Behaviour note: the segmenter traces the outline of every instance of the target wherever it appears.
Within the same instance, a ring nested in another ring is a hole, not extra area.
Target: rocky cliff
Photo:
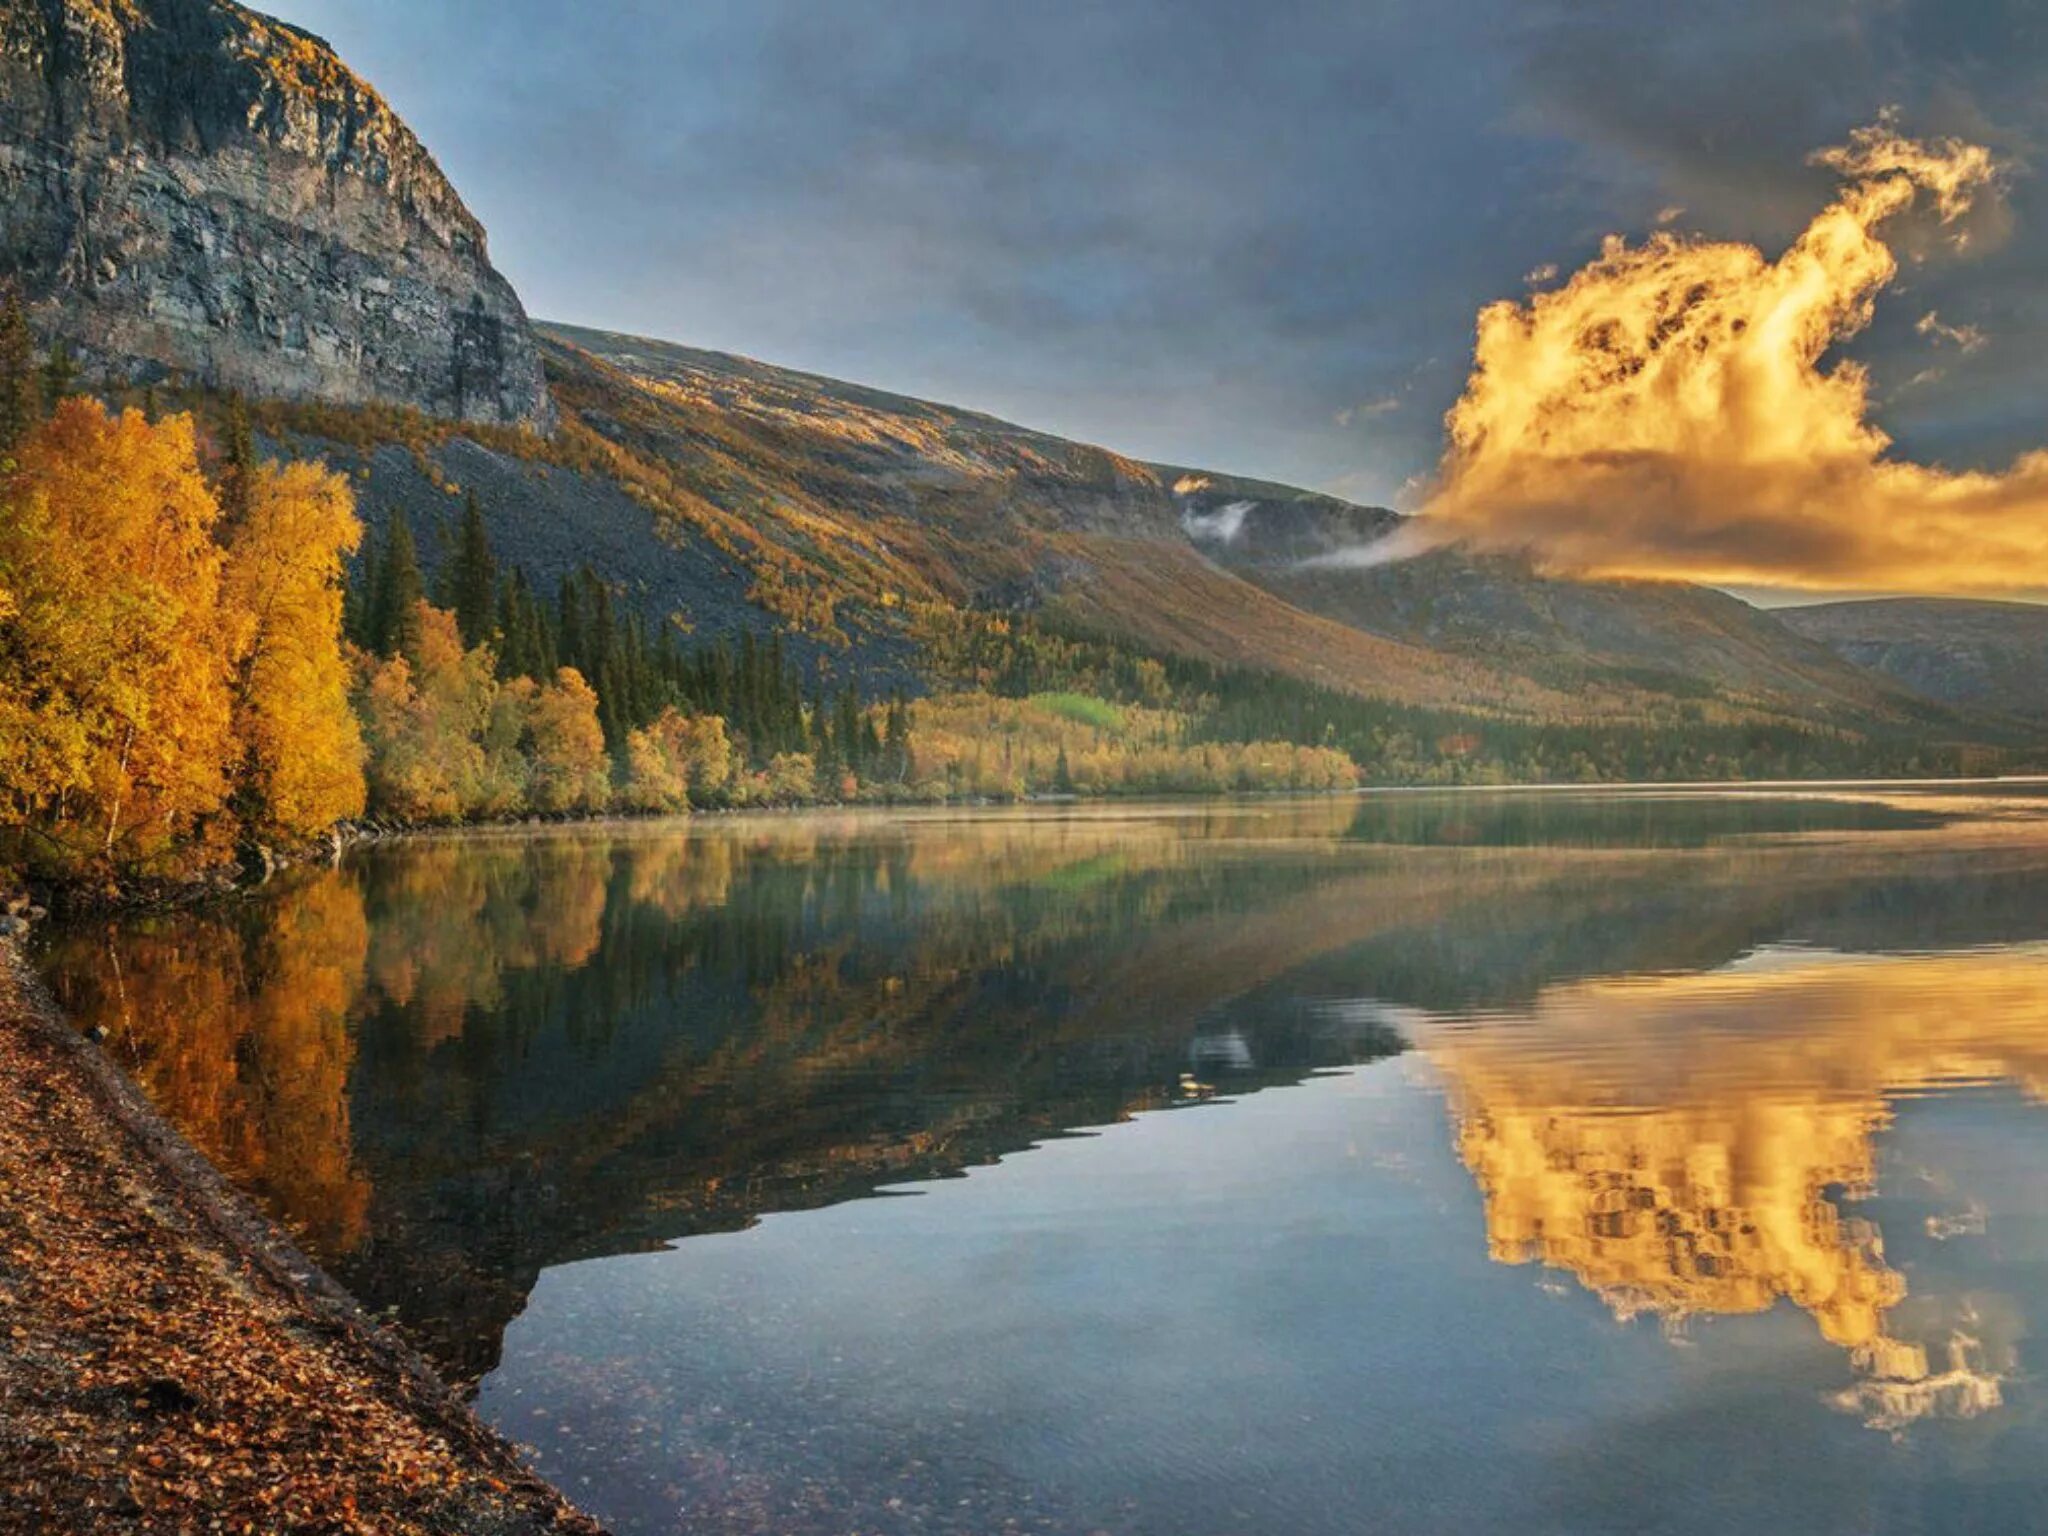
[[[69,345],[90,378],[135,384],[180,379],[272,397],[405,404],[464,420],[553,427],[554,413],[526,317],[512,288],[490,265],[484,232],[413,132],[317,38],[224,0],[0,0],[0,270],[19,279],[39,332]]]

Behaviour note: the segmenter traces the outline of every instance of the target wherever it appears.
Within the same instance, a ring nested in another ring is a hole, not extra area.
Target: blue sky
[[[1675,208],[1674,227],[1775,243],[1800,227],[1831,187],[1805,156],[1893,105],[1910,133],[1967,135],[2016,162],[2004,220],[1968,257],[1911,265],[1857,350],[1874,368],[1881,420],[1908,452],[1957,464],[1997,463],[2048,438],[2048,204],[2029,165],[2048,173],[2048,9],[2026,0],[1868,0],[1788,6],[1773,0],[1509,0],[1233,3],[1229,0],[693,0],[277,0],[269,9],[326,37],[413,122],[491,232],[494,255],[537,315],[714,347],[985,410],[1145,457],[1269,476],[1382,502],[1434,463],[1483,302],[1524,292],[1529,272],[1582,263],[1609,230],[1638,236]],[[1968,351],[1912,324],[1929,311],[1984,338]]]

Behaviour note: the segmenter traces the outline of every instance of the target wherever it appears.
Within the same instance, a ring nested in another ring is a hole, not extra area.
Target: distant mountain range
[[[916,687],[934,612],[1013,611],[1153,654],[1297,678],[1367,698],[1498,718],[1817,726],[1946,740],[2013,739],[2015,714],[2044,720],[2039,612],[2001,604],[1841,605],[1776,614],[1691,585],[1561,581],[1514,560],[1443,550],[1388,564],[1363,554],[1402,526],[1394,512],[1191,466],[1153,465],[962,410],[687,346],[530,321],[489,260],[484,232],[409,128],[318,39],[224,0],[0,0],[0,266],[23,283],[38,331],[71,346],[97,385],[239,391],[267,403],[270,440],[320,452],[354,469],[367,522],[407,517],[433,559],[434,533],[475,490],[501,556],[544,585],[585,561],[642,609],[702,635],[774,631],[819,670]]]
[[[1997,711],[2036,721],[2048,721],[2048,605],[1928,598],[1896,598],[1834,603],[1783,610],[1777,615],[1781,622],[1853,664],[1884,675],[1927,698],[1949,704]]]

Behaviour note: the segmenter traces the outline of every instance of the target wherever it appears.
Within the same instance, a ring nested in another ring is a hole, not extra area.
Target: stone
[[[556,419],[534,338],[517,294],[490,263],[485,233],[411,129],[317,37],[224,0],[0,0],[0,271],[20,282],[39,337],[68,345],[86,380],[108,386],[187,382],[269,398],[408,405],[442,417],[551,431]]]

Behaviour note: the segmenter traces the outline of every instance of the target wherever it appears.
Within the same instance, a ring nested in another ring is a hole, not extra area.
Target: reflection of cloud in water
[[[1848,1350],[1858,1380],[1830,1402],[1892,1432],[1926,1416],[1973,1417],[1998,1406],[2012,1346],[1965,1308],[1923,1330],[1926,1342],[1896,1336],[1894,1317],[1907,1292],[1906,1278],[1886,1262],[1880,1231],[1836,1203],[1872,1191],[1875,1139],[1899,1097],[1990,1081],[2013,1080],[2035,1099],[2048,1098],[2048,946],[1949,954],[1871,957],[1776,949],[1710,974],[1596,980],[1551,988],[1526,1011],[1465,1019],[1412,1015],[1403,1024],[1444,1078],[1462,1155],[1485,1196],[1490,1255],[1502,1264],[1535,1261],[1573,1274],[1624,1319],[1648,1313],[1674,1326],[1693,1316],[1759,1313],[1786,1299],[1812,1316],[1826,1338]],[[1982,1231],[1983,1213],[1973,1209],[1943,1234]]]
[[[1958,1329],[1946,1340],[1947,1369],[1931,1372],[1925,1350],[1884,1340],[1852,1356],[1859,1379],[1828,1399],[1830,1405],[1842,1411],[1860,1416],[1867,1425],[1897,1433],[1924,1418],[1975,1418],[2002,1405],[2001,1374],[1983,1369],[1985,1347],[1980,1339]]]

